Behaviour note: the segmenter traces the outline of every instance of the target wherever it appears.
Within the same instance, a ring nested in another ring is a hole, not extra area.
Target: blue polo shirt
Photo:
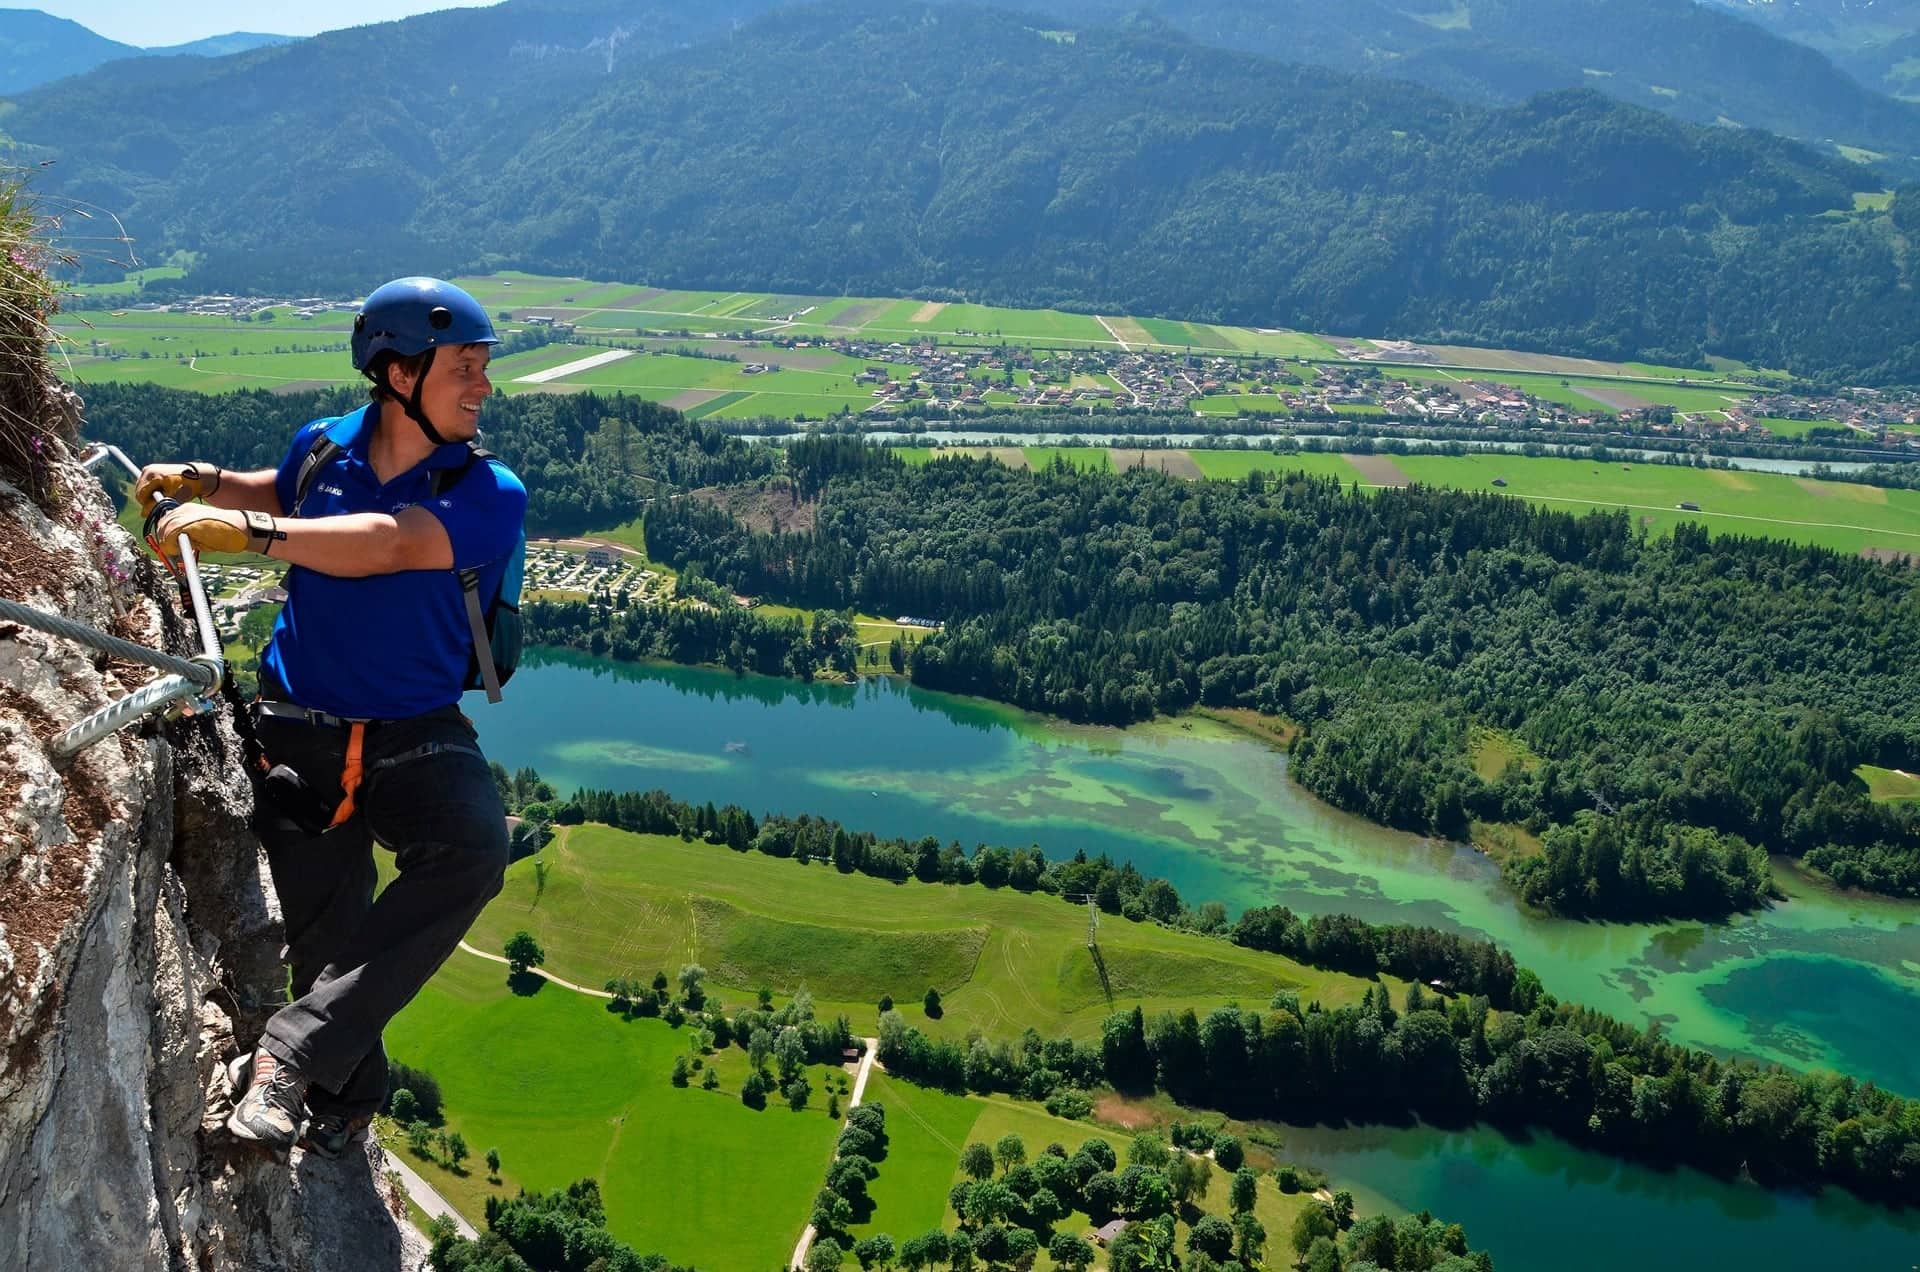
[[[277,470],[276,487],[283,511],[306,519],[362,512],[394,513],[422,505],[442,522],[452,546],[454,570],[415,570],[356,578],[337,577],[296,565],[287,570],[287,597],[262,658],[263,670],[279,681],[295,703],[341,716],[394,720],[413,716],[459,702],[474,642],[456,570],[480,567],[482,601],[496,595],[521,531],[527,497],[521,481],[501,461],[473,462],[458,481],[436,498],[430,490],[434,471],[468,463],[465,443],[441,444],[418,465],[383,485],[368,460],[376,416],[366,406],[348,416],[317,420],[298,430]],[[302,508],[292,507],[300,465],[323,431],[343,449],[313,475]]]

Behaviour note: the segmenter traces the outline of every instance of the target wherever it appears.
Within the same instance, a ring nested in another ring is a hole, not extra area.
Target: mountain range
[[[1833,153],[1752,129],[1696,126],[1583,89],[1548,91],[1512,105],[1210,45],[1256,41],[1198,25],[1198,15],[1255,12],[1230,0],[1197,0],[1100,24],[1102,0],[1064,0],[1054,16],[945,3],[715,1],[698,8],[608,0],[511,0],[493,8],[442,12],[210,61],[131,60],[12,99],[0,121],[22,160],[53,159],[41,191],[117,211],[149,257],[185,247],[205,257],[187,287],[354,291],[390,272],[512,266],[677,285],[963,298],[1695,361],[1712,353],[1849,381],[1920,380],[1920,330],[1907,271],[1906,224],[1920,220],[1920,197],[1854,203],[1886,179]],[[1172,27],[1172,11],[1209,40]]]
[[[0,9],[0,94],[12,94],[87,71],[118,59],[158,56],[218,57],[287,42],[290,37],[248,32],[227,33],[179,45],[143,48],[108,39],[73,21],[34,10]]]

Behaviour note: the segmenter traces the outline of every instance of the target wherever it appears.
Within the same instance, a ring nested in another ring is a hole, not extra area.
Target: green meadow
[[[1868,765],[1861,765],[1854,772],[1867,783],[1870,799],[1889,802],[1903,802],[1920,800],[1920,777],[1903,771]]]
[[[1254,415],[1285,415],[1290,413],[1291,407],[1284,398],[1273,394],[1235,394],[1231,395],[1211,395],[1198,399],[1191,404],[1199,414],[1215,416]]]
[[[750,1062],[737,1046],[704,1059],[722,1078],[715,1091],[671,1086],[669,1076],[675,1056],[692,1054],[688,1032],[655,1019],[626,1020],[606,1010],[604,1002],[548,984],[524,997],[509,990],[503,965],[457,952],[412,1003],[386,1028],[386,1047],[395,1060],[432,1072],[443,1091],[448,1127],[461,1133],[473,1152],[461,1174],[418,1160],[397,1143],[392,1150],[430,1179],[476,1226],[483,1227],[486,1195],[559,1188],[586,1176],[600,1180],[612,1233],[642,1252],[660,1251],[676,1262],[711,1268],[781,1267],[797,1239],[831,1156],[840,1121],[826,1116],[825,1065],[808,1069],[814,1095],[808,1108],[796,1113],[776,1097],[764,1110],[749,1109],[737,1096]],[[489,1185],[481,1159],[489,1146],[502,1151],[502,1185]]]
[[[1139,1003],[1148,1013],[1191,1006],[1202,1014],[1229,1001],[1264,1005],[1282,987],[1331,1005],[1358,1000],[1367,983],[1217,940],[1103,915],[1099,935],[1106,980],[1086,949],[1087,911],[1046,895],[969,886],[891,882],[702,843],[586,825],[566,832],[542,853],[543,879],[530,858],[509,866],[505,887],[478,919],[468,939],[478,948],[497,952],[515,930],[530,930],[548,952],[547,971],[595,987],[616,976],[650,976],[695,961],[708,969],[714,992],[731,1001],[767,987],[782,995],[808,988],[823,1015],[845,1012],[858,1032],[871,1032],[882,995],[908,1005],[909,1020],[936,1037],[964,1038],[971,1029],[1011,1039],[1030,1026],[1049,1036],[1096,1037],[1104,1016]],[[917,1005],[929,986],[940,990],[945,1011],[939,1020],[925,1019]]]
[[[1575,511],[1624,508],[1651,533],[1667,533],[1683,521],[1706,525],[1713,533],[1773,537],[1858,554],[1869,548],[1920,552],[1920,492],[1757,472],[1486,453],[1463,456],[1407,454],[1359,457],[1372,471],[1356,468],[1353,457],[1331,453],[1195,449],[1184,452],[1204,477],[1240,479],[1251,473],[1309,472],[1371,487],[1382,484],[1382,471],[1396,472],[1408,481],[1451,488],[1501,493]],[[908,463],[922,463],[942,452],[923,448],[901,448]],[[1071,455],[1076,448],[1026,448],[1020,452]],[[953,448],[947,453],[1000,454],[989,448]],[[1078,448],[1092,464],[1102,448]],[[1696,510],[1680,509],[1682,502],[1698,505]]]
[[[1506,481],[1503,493],[1575,511],[1597,508],[1626,508],[1637,524],[1659,534],[1684,521],[1697,522],[1718,533],[1776,537],[1856,554],[1868,548],[1920,549],[1920,492],[1735,470],[1710,470],[1673,466],[1484,454],[1468,456],[1406,455],[1391,457],[1395,465],[1414,481],[1463,489],[1491,490],[1495,477]],[[1698,504],[1698,512],[1679,509],[1682,502]]]
[[[1837,429],[1845,427],[1835,421],[1825,420],[1802,420],[1768,416],[1755,418],[1755,422],[1777,436],[1796,437],[1807,436],[1814,428]]]

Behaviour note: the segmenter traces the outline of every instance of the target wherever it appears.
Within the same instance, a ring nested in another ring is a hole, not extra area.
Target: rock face
[[[278,915],[264,856],[247,825],[251,806],[232,694],[195,718],[129,727],[57,767],[46,741],[69,724],[157,674],[51,635],[0,621],[0,1269],[276,1269],[353,1272],[420,1267],[425,1245],[402,1220],[402,1205],[374,1147],[333,1162],[296,1152],[290,1165],[240,1149],[219,1126],[228,1108],[220,1062],[252,1043],[283,989]],[[172,585],[119,527],[95,479],[68,459],[74,412],[43,430],[44,469],[27,476],[0,471],[0,594],[158,649],[193,652]]]

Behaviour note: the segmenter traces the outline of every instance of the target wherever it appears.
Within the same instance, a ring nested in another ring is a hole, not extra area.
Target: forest
[[[377,90],[362,106],[393,125],[344,127],[332,110],[285,109],[285,73],[334,46],[269,51],[228,65],[88,76],[13,98],[6,128],[25,163],[52,159],[45,192],[114,209],[150,255],[189,250],[199,261],[181,288],[197,292],[267,288],[359,294],[397,260],[425,273],[515,267],[665,286],[744,288],[807,295],[902,295],[1414,338],[1696,365],[1709,353],[1849,385],[1920,381],[1920,316],[1893,210],[1854,210],[1853,192],[1885,189],[1888,176],[1757,129],[1702,127],[1572,87],[1498,107],[1462,103],[1420,86],[1203,46],[1162,25],[1080,30],[1067,42],[989,8],[843,2],[779,9],[719,40],[603,68],[592,91],[516,64],[504,39],[460,74],[463,109],[444,119],[403,91]],[[432,27],[401,24],[409,38],[370,44],[351,65],[398,67],[431,43]],[[882,63],[941,68],[910,84],[871,69]],[[773,83],[791,108],[739,110]],[[250,155],[248,182],[226,180],[232,153]]]
[[[1079,719],[1121,724],[1198,705],[1254,707],[1298,722],[1291,772],[1329,802],[1395,827],[1465,839],[1476,822],[1516,825],[1542,838],[1541,851],[1510,858],[1506,874],[1529,901],[1564,913],[1622,918],[1721,914],[1755,904],[1771,890],[1765,853],[1799,854],[1862,883],[1902,888],[1920,851],[1920,818],[1913,806],[1871,802],[1856,766],[1912,767],[1920,742],[1912,710],[1920,667],[1906,651],[1920,613],[1920,578],[1825,550],[1682,528],[1670,537],[1647,537],[1621,512],[1570,516],[1495,495],[1418,488],[1370,494],[1306,475],[1191,484],[1150,473],[1015,472],[989,461],[947,458],[916,468],[850,439],[821,438],[790,448],[791,480],[819,502],[812,530],[756,534],[703,501],[673,501],[646,519],[652,557],[701,572],[739,593],[829,610],[928,614],[946,627],[913,647],[908,667],[915,682]],[[1470,761],[1475,729],[1499,730],[1522,748],[1502,773],[1482,778]]]

